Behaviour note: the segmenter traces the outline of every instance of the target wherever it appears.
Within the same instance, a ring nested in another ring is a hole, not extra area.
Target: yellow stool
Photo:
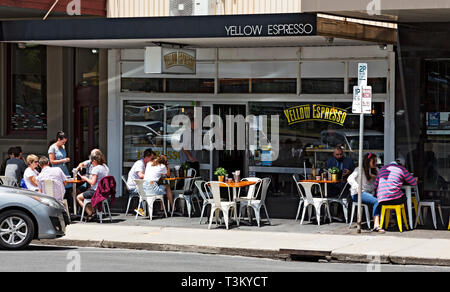
[[[449,223],[448,230],[450,230],[450,217],[449,219]]]
[[[387,229],[389,223],[390,217],[390,211],[393,210],[396,212],[397,218],[397,222],[400,232],[404,231],[403,230],[402,221],[402,215],[406,227],[408,231],[409,229],[407,222],[406,214],[404,204],[400,204],[402,205],[384,205],[382,206],[380,227],[381,226],[382,228],[384,220],[386,217],[386,222],[385,229]]]

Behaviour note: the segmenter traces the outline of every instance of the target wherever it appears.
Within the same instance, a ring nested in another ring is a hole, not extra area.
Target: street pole
[[[364,115],[361,108],[361,110],[360,119],[360,127],[359,148],[359,153],[358,174],[358,200],[357,221],[357,233],[360,234],[361,232],[362,210],[362,191],[363,159],[363,143],[364,121]],[[362,108],[362,104],[361,102],[361,107]]]

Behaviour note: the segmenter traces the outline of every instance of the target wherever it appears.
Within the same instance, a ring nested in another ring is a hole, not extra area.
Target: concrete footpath
[[[265,227],[261,228],[253,226],[234,228],[229,230],[218,228],[207,229],[207,225],[177,226],[138,226],[130,224],[117,224],[79,223],[68,226],[65,237],[54,240],[37,241],[34,243],[63,246],[98,247],[105,248],[138,249],[142,250],[188,252],[270,258],[286,260],[319,259],[325,259],[329,261],[367,263],[450,266],[450,239],[447,235],[450,231],[429,231],[425,237],[413,237],[406,232],[402,234],[390,232],[383,234],[376,234],[365,231],[361,234],[356,234],[356,230],[345,228],[347,234],[334,234],[329,230],[325,233],[313,233],[265,231]],[[443,236],[430,236],[434,232],[440,232]],[[142,221],[127,220],[131,222],[144,222]],[[318,229],[317,225],[309,227]],[[299,228],[298,221],[295,225]]]

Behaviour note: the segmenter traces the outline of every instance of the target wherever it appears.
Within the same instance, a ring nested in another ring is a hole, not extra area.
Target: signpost
[[[354,86],[353,92],[353,96],[352,113],[360,113],[360,126],[359,153],[358,176],[358,201],[357,224],[357,233],[361,233],[362,205],[362,186],[363,164],[363,148],[364,126],[364,114],[371,114],[372,104],[372,90],[371,86],[367,86],[368,72],[368,67],[367,63],[358,63],[358,86]]]

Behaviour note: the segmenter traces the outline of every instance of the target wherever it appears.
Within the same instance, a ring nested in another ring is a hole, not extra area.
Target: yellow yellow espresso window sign
[[[345,122],[347,115],[346,110],[332,106],[316,104],[311,104],[307,105],[302,105],[290,108],[284,110],[284,113],[290,125],[302,122],[313,121],[319,121],[333,123],[342,126]]]

